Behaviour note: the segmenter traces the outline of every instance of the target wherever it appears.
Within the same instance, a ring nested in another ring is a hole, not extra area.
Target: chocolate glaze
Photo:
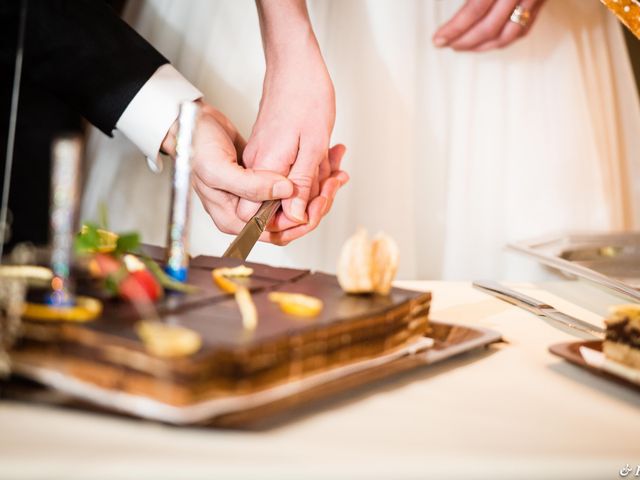
[[[309,273],[309,270],[304,270],[271,266],[267,265],[250,262],[243,262],[237,259],[206,256],[197,256],[190,263],[190,267],[202,268],[211,270],[216,268],[229,267],[234,267],[243,264],[254,269],[253,277],[258,277],[273,280],[280,282],[286,282],[295,280]]]
[[[611,341],[629,345],[635,348],[640,348],[640,329],[637,324],[632,323],[629,318],[625,317],[625,318],[618,319],[614,322],[607,322],[606,339]]]

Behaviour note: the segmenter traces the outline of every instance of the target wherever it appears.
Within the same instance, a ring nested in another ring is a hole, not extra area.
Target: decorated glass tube
[[[189,259],[188,246],[190,211],[192,158],[193,154],[193,142],[199,109],[198,105],[193,102],[183,102],[180,107],[179,121],[176,148],[176,157],[173,171],[172,184],[171,207],[168,232],[168,245],[167,258],[165,270],[168,275],[178,281],[186,281],[188,273]]]
[[[53,168],[51,190],[50,221],[51,243],[51,266],[53,273],[51,284],[52,291],[49,297],[49,303],[56,306],[65,306],[73,304],[73,287],[70,275],[74,240],[79,202],[79,184],[82,153],[82,141],[78,135],[61,137],[55,140],[52,147]]]

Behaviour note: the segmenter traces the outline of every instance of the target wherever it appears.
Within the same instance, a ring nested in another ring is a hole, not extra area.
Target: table
[[[197,428],[179,428],[128,419],[11,402],[0,402],[0,478],[16,479],[39,478],[89,479],[94,478],[194,478],[367,478],[547,478],[617,478],[621,467],[640,465],[640,393],[589,374],[548,353],[547,346],[574,338],[524,311],[473,289],[469,283],[433,282],[402,282],[400,286],[433,291],[432,319],[482,326],[501,331],[506,343],[363,388],[326,403],[273,428],[251,432],[225,431]],[[539,284],[514,284],[510,285],[582,319],[598,323],[607,306],[626,301],[580,280]]]

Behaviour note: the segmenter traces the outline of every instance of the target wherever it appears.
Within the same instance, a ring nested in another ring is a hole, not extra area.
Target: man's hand
[[[505,47],[527,34],[545,0],[467,0],[451,19],[439,28],[433,38],[434,44],[439,47],[450,47],[455,50],[464,51],[483,51]],[[525,27],[510,20],[511,14],[518,5],[530,14]]]
[[[285,177],[274,172],[260,171],[244,168],[238,164],[238,159],[242,154],[245,142],[231,123],[222,113],[200,100],[201,109],[194,141],[193,176],[192,183],[205,208],[218,228],[224,233],[237,234],[242,228],[245,222],[237,216],[236,211],[240,197],[257,202],[273,199],[289,198],[293,193],[293,184]],[[175,146],[177,126],[176,121],[163,141],[162,150],[171,155],[175,155]]]
[[[244,165],[259,170],[271,170],[287,176],[294,183],[294,197],[283,201],[284,216],[280,215],[274,226],[280,233],[287,229],[314,223],[310,213],[311,202],[323,192],[327,194],[325,182],[339,174],[332,167],[329,157],[329,142],[335,119],[335,100],[333,86],[311,27],[303,0],[289,0],[278,2],[257,1],[267,65],[259,114],[243,156]],[[243,200],[239,203],[238,214],[243,220],[248,220],[257,210],[258,204]],[[338,189],[346,180],[346,174],[341,174]],[[331,187],[331,200],[327,199],[327,204],[332,203],[335,192]],[[290,238],[288,234],[281,233],[279,239]],[[339,158],[345,151],[339,146]],[[294,231],[310,230],[307,226]]]

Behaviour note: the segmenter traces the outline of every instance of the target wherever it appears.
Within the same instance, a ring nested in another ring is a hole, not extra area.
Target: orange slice
[[[212,278],[218,287],[225,292],[234,294],[239,287],[238,283],[232,280],[234,278],[246,278],[253,274],[253,269],[250,268],[243,265],[232,268],[227,268],[229,267],[214,269],[212,272]]]
[[[56,321],[79,322],[84,322],[92,320],[99,316],[102,311],[102,304],[99,300],[89,297],[78,296],[76,299],[76,305],[67,307],[57,307],[45,304],[25,303],[23,312],[23,316],[30,319],[39,320]]]
[[[285,313],[297,316],[311,317],[319,314],[323,307],[323,303],[320,299],[307,295],[297,293],[275,292],[270,292],[268,296],[269,300],[278,304]]]
[[[197,352],[201,348],[202,342],[201,336],[196,332],[190,329],[180,326],[167,324],[155,321],[144,320],[139,322],[135,325],[135,329],[139,337],[145,345],[145,349],[150,353],[156,356],[164,358],[177,358],[191,355]]]

